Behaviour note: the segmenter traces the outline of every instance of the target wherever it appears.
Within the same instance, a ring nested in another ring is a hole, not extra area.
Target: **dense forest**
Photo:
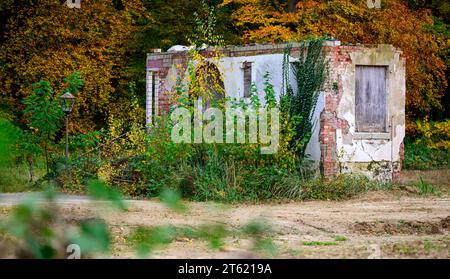
[[[224,45],[295,41],[316,37],[334,37],[346,44],[364,44],[387,43],[402,49],[407,59],[407,106],[408,132],[414,135],[414,120],[428,117],[433,120],[447,119],[450,110],[448,92],[450,29],[449,31],[450,5],[446,0],[383,0],[381,9],[368,9],[366,0],[218,0],[203,1],[179,0],[168,1],[156,0],[82,0],[81,9],[69,9],[64,0],[2,0],[0,4],[0,45],[0,101],[2,114],[6,114],[18,125],[24,126],[23,105],[22,100],[31,93],[31,85],[43,79],[48,80],[58,93],[64,84],[63,78],[78,70],[85,82],[79,94],[70,129],[75,132],[84,133],[106,127],[110,118],[129,119],[144,119],[143,112],[145,93],[145,56],[152,47],[166,49],[175,44],[188,45],[196,35],[219,36]],[[215,30],[208,30],[210,14],[214,12]],[[130,109],[134,102],[139,104],[140,109]]]

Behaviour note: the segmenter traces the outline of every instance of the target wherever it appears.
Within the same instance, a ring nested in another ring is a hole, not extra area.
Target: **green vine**
[[[290,143],[291,147],[295,149],[299,158],[304,158],[307,144],[310,140],[316,124],[313,117],[320,91],[325,80],[327,65],[322,51],[323,39],[317,39],[303,42],[300,47],[298,61],[292,63],[288,60],[291,54],[292,45],[288,45],[285,50],[283,61],[283,89],[281,101],[281,109],[288,117],[289,121],[294,129],[294,136]],[[290,84],[289,79],[291,72],[296,80],[296,91]]]

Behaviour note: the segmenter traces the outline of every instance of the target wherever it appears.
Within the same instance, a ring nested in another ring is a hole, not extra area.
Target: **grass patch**
[[[350,198],[362,193],[379,190],[393,190],[396,185],[391,183],[382,183],[378,181],[373,181],[364,176],[342,174],[331,180],[316,179],[304,181],[300,180],[292,180],[292,178],[282,179],[272,187],[273,195],[278,198],[286,198],[300,200],[342,200]]]
[[[419,195],[428,195],[430,194],[435,195],[437,192],[436,188],[432,185],[424,181],[422,177],[419,177],[419,181],[420,179],[418,186],[417,186],[419,191]]]
[[[346,241],[349,239],[347,237],[338,235],[336,236],[335,237],[335,241]]]
[[[0,193],[8,193],[17,192],[34,191],[39,190],[39,188],[33,184],[35,183],[29,181],[29,176],[27,168],[24,164],[20,164],[15,166],[6,166],[0,167]]]
[[[316,241],[312,241],[310,242],[303,242],[302,245],[307,246],[332,246],[339,245],[335,242],[324,242]]]

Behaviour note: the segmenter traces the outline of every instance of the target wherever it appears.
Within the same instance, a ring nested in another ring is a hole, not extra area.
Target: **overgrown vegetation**
[[[315,194],[299,195],[295,197],[282,189],[286,184],[307,185],[310,170],[304,164],[304,151],[312,132],[314,126],[311,115],[314,110],[318,92],[324,80],[325,64],[321,51],[322,40],[314,40],[304,44],[304,53],[293,71],[298,81],[298,91],[289,88],[281,103],[277,103],[270,75],[266,73],[263,89],[253,84],[251,92],[250,103],[225,97],[222,80],[218,77],[211,77],[214,72],[214,61],[220,59],[220,54],[214,55],[211,62],[195,51],[191,51],[191,60],[188,65],[186,76],[181,76],[171,98],[172,105],[171,109],[184,108],[193,114],[195,101],[201,97],[203,106],[212,105],[225,111],[227,107],[239,108],[244,111],[250,108],[261,109],[282,108],[280,119],[281,125],[279,150],[274,154],[261,155],[262,143],[250,143],[248,138],[244,143],[174,143],[171,138],[174,121],[164,116],[156,118],[149,134],[137,126],[127,126],[120,122],[111,122],[111,131],[106,137],[96,159],[77,161],[76,168],[82,170],[90,169],[91,173],[76,172],[72,183],[79,183],[86,180],[87,176],[99,177],[111,185],[119,187],[127,195],[154,196],[161,194],[166,188],[171,188],[195,200],[216,200],[230,202],[248,200],[256,201],[265,199],[285,197],[300,198],[314,198]],[[250,122],[246,119],[234,118],[232,125],[243,125],[248,128]],[[317,77],[314,84],[308,83],[306,79],[307,75]],[[302,105],[300,111],[295,107],[301,105],[300,98],[305,98],[307,103]],[[329,194],[335,199],[340,195]],[[285,74],[290,74],[291,69],[287,69]]]
[[[423,121],[416,121],[414,137],[405,138],[405,152],[404,165],[406,169],[415,169],[424,170],[433,169],[450,168],[450,120],[439,122],[430,122],[427,118]]]
[[[299,53],[298,61],[292,63],[292,68],[289,60],[291,49],[290,45],[286,49],[283,61],[283,82],[286,92],[282,97],[281,102],[281,109],[287,116],[293,130],[293,136],[290,142],[290,147],[294,149],[297,154],[300,158],[304,158],[307,145],[316,126],[313,117],[317,101],[327,73],[327,65],[322,51],[323,39],[317,39],[304,42],[300,48]],[[291,70],[296,82],[296,90],[293,89],[290,82]]]
[[[324,24],[332,30],[330,34],[323,33],[319,20],[327,10],[339,17],[343,6],[337,1],[302,1],[287,20],[312,19],[304,28],[276,21],[265,24],[267,18],[255,19],[254,25],[249,23],[250,17],[239,18],[235,16],[255,12],[278,19],[286,14],[286,3],[278,0],[278,10],[262,1],[202,1],[202,5],[194,5],[189,1],[161,2],[132,0],[118,6],[110,1],[84,1],[82,10],[68,10],[56,0],[44,4],[19,6],[13,1],[2,3],[1,10],[8,28],[2,35],[2,49],[12,49],[13,56],[1,51],[2,103],[0,117],[13,126],[3,129],[4,140],[9,142],[11,159],[4,161],[1,177],[1,192],[36,188],[49,179],[67,191],[84,192],[92,179],[99,178],[128,196],[158,196],[169,188],[193,200],[254,201],[277,198],[304,199],[343,199],[366,191],[385,187],[357,177],[342,176],[332,181],[321,181],[317,171],[308,167],[305,149],[317,124],[313,122],[313,115],[319,92],[325,78],[327,65],[322,52],[322,39],[304,39],[339,34],[344,40],[359,42],[379,42],[380,37],[368,38],[358,33],[364,28],[359,25],[356,34],[348,34],[348,29],[331,26],[328,20]],[[227,105],[244,110],[251,108],[280,108],[280,140],[278,153],[270,155],[261,154],[261,144],[250,143],[242,144],[174,144],[170,138],[173,123],[167,117],[156,118],[149,135],[144,124],[145,79],[141,78],[148,48],[175,44],[179,36],[180,42],[201,47],[205,45],[215,46],[236,42],[304,40],[297,62],[289,63],[289,47],[285,53],[283,67],[284,90],[280,102],[276,101],[272,77],[265,75],[263,84],[252,84],[250,102],[225,98],[223,85],[215,61],[220,60],[220,53],[212,54],[212,59],[207,59],[193,48],[186,76],[180,76],[172,96],[173,107],[184,107],[192,112],[194,101],[201,96],[205,106],[214,105],[223,110]],[[396,11],[403,11],[414,22],[426,23],[427,28],[417,33],[417,38],[425,38],[427,52],[440,54],[432,57],[437,68],[431,70],[426,63],[420,75],[416,75],[422,57],[408,63],[408,91],[417,97],[420,91],[425,97],[417,98],[419,104],[408,103],[414,117],[439,106],[439,97],[444,89],[442,61],[446,22],[439,22],[440,28],[416,5],[417,13],[400,1],[395,0],[387,4]],[[448,121],[430,121],[425,119],[407,127],[413,138],[405,142],[405,167],[418,169],[445,168],[449,166]],[[62,151],[61,111],[56,97],[66,90],[77,94],[77,103],[70,124],[71,180],[65,178]],[[354,12],[338,18],[338,27],[354,19],[376,30],[384,29],[382,19],[393,15],[383,8],[376,16],[357,2],[347,5]],[[405,45],[392,34],[387,34],[387,41],[404,48],[407,56],[417,54],[417,45]],[[173,13],[179,6],[195,12],[193,18],[174,17]],[[39,19],[39,26],[25,20],[25,25],[18,25],[23,19],[23,12],[29,12],[30,18]],[[49,39],[44,36],[45,30],[55,25],[55,32]],[[104,30],[110,27],[114,32],[92,32],[97,23]],[[397,29],[411,35],[410,26],[406,23]],[[296,88],[291,88],[287,80],[290,75],[296,79]],[[316,7],[314,19],[304,12]],[[167,26],[167,19],[173,19],[175,26]],[[192,32],[180,32],[191,26]],[[430,100],[422,108],[423,98]],[[61,44],[68,50],[61,54]],[[80,71],[70,76],[74,68]],[[35,37],[23,36],[31,32]],[[431,78],[425,82],[424,75]],[[425,85],[418,88],[420,81]],[[61,58],[54,62],[54,56]]]
[[[187,76],[180,77],[180,81],[184,79],[188,82],[176,88],[173,94],[174,109],[178,106],[193,110],[193,103],[198,97],[224,110],[227,103],[244,110],[251,106],[257,108],[281,107],[280,143],[278,153],[262,155],[260,143],[236,143],[232,144],[210,143],[195,144],[189,143],[174,143],[171,138],[172,121],[164,117],[156,118],[150,134],[140,126],[137,113],[130,123],[118,118],[110,118],[110,131],[100,131],[71,137],[71,179],[67,180],[64,173],[62,153],[52,152],[51,178],[66,190],[73,191],[84,191],[93,179],[102,179],[110,186],[129,196],[164,197],[168,189],[184,197],[201,201],[210,200],[230,202],[245,201],[258,201],[270,199],[327,200],[339,200],[349,198],[361,193],[374,190],[389,189],[390,185],[384,185],[359,176],[342,175],[331,181],[323,181],[314,171],[306,168],[304,150],[314,128],[311,117],[326,67],[317,50],[321,48],[321,40],[305,43],[304,55],[292,73],[297,77],[299,90],[288,88],[280,103],[276,102],[270,75],[266,74],[263,89],[253,84],[250,103],[223,97],[211,96],[212,92],[220,95],[220,80],[205,78],[210,72],[190,69],[195,62],[201,65],[204,58],[196,52],[192,53],[193,60],[188,67]],[[20,154],[28,149],[18,149],[18,138],[13,138],[11,146],[22,151],[12,156],[16,158],[26,158]],[[68,83],[69,89],[74,83],[77,89],[82,83],[77,76],[70,79],[76,81]],[[315,83],[305,84],[308,73],[318,78]],[[293,109],[300,104],[299,93],[309,104],[300,106],[301,110]],[[46,146],[38,143],[34,145],[39,150]],[[33,108],[35,113],[41,113],[37,106]],[[139,106],[135,104],[131,110],[139,110]],[[10,125],[8,129],[21,130]],[[53,150],[62,146],[51,145]],[[14,135],[6,130],[5,134]],[[245,127],[250,124],[245,120]],[[212,79],[216,84],[210,84]],[[238,118],[233,123],[237,125]]]

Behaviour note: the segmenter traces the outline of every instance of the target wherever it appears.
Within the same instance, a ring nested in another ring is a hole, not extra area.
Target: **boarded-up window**
[[[244,81],[244,85],[243,89],[244,89],[243,94],[245,98],[247,98],[251,96],[251,92],[252,76],[252,63],[250,62],[245,62],[243,63]]]
[[[386,105],[387,96],[386,79],[386,67],[378,66],[356,66],[356,128],[358,132],[386,132],[386,120],[387,116]]]

